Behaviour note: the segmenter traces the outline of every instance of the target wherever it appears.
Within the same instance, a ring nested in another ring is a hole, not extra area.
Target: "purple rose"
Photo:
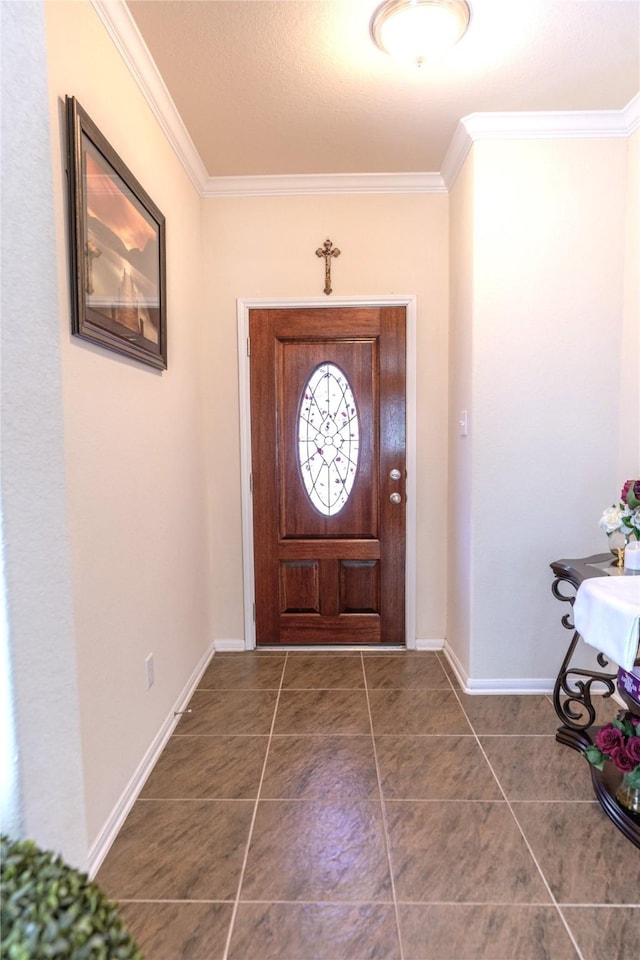
[[[640,736],[636,736],[628,738],[626,746],[626,751],[628,755],[636,764],[640,764]]]
[[[636,763],[631,758],[624,747],[620,746],[613,749],[610,754],[610,758],[616,768],[624,773],[629,772],[635,769]]]
[[[611,724],[607,724],[596,734],[595,743],[603,754],[610,754],[613,749],[623,746],[624,742],[623,736],[620,730]]]

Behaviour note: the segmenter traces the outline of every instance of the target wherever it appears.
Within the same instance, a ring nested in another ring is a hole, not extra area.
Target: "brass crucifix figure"
[[[331,283],[331,258],[340,256],[340,250],[336,248],[331,249],[332,245],[331,240],[327,238],[324,243],[322,248],[318,248],[316,251],[316,256],[325,258],[325,282],[324,293],[327,295],[331,294],[332,290]]]

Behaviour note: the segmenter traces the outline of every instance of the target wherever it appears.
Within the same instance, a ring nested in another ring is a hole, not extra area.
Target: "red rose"
[[[636,763],[629,755],[624,747],[620,746],[621,747],[615,747],[610,753],[610,758],[616,768],[624,773],[630,772],[635,769]]]
[[[626,751],[628,755],[636,764],[640,764],[640,736],[636,736],[628,738],[626,746]]]
[[[610,754],[612,750],[619,747],[623,747],[624,743],[623,735],[619,729],[611,724],[607,724],[596,734],[595,743],[603,754]]]
[[[640,480],[635,481],[633,480],[627,480],[624,485],[621,492],[621,501],[626,504],[627,502],[627,496],[630,489],[633,489],[635,497],[640,500]]]

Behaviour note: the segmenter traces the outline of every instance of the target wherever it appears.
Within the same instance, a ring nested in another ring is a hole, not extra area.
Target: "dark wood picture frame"
[[[167,368],[165,218],[133,175],[74,97],[66,96],[68,203],[72,305],[72,334],[159,369]]]

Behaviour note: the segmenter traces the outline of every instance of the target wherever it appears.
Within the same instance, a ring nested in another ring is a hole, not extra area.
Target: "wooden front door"
[[[405,363],[406,319],[404,307],[254,309],[249,312],[256,644],[403,644],[405,640]]]

